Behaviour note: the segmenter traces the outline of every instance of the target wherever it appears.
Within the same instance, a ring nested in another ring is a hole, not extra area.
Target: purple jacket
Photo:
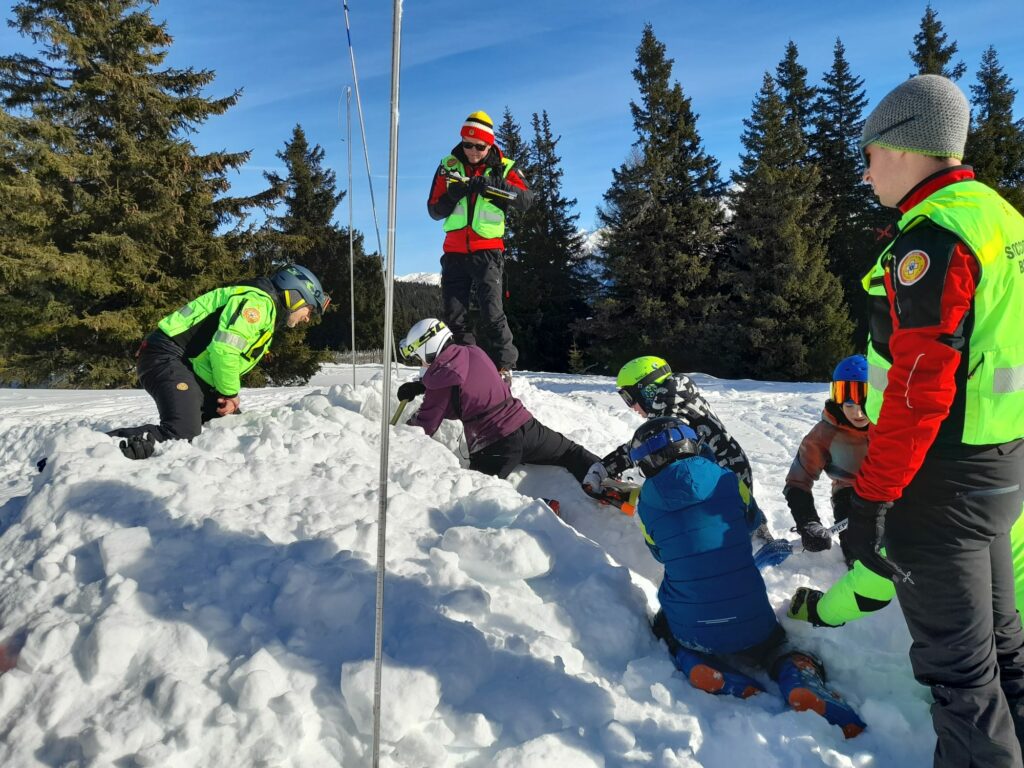
[[[457,419],[463,422],[469,452],[473,453],[509,435],[531,419],[532,415],[518,399],[514,398],[489,357],[478,346],[463,346],[452,343],[447,346],[429,366],[422,378],[426,391],[421,407],[407,424],[421,427],[429,435],[433,435],[444,419]]]

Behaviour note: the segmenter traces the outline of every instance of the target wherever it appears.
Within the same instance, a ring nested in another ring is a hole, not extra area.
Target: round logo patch
[[[247,307],[242,314],[247,321],[252,324],[259,322],[260,318],[260,311],[254,307]]]
[[[927,271],[930,265],[930,258],[926,252],[919,250],[915,250],[908,253],[902,258],[897,267],[897,275],[900,283],[906,286],[910,286],[919,281]]]
[[[187,391],[189,388],[188,384],[184,382],[180,382],[176,384],[176,389],[180,391]]]
[[[446,162],[446,166],[450,168],[454,168],[458,163],[458,162],[455,158],[451,158]]]

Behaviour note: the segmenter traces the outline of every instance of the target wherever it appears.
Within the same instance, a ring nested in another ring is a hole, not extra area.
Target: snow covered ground
[[[243,391],[243,415],[214,421],[194,443],[166,445],[148,462],[128,462],[101,430],[151,421],[156,412],[145,392],[0,390],[0,637],[17,665],[0,675],[0,766],[37,766],[357,766],[370,764],[380,393],[379,369],[360,367],[354,387],[349,367],[335,365],[305,387]],[[870,729],[851,741],[814,714],[791,712],[771,693],[744,700],[711,696],[689,687],[647,629],[659,574],[633,519],[587,499],[567,472],[555,468],[523,467],[506,482],[465,470],[459,428],[447,423],[434,440],[405,425],[391,431],[382,763],[395,766],[667,766],[911,768],[930,765],[933,743],[926,690],[914,682],[906,656],[910,640],[896,606],[841,630],[816,629],[784,619],[786,599],[799,584],[824,585],[843,572],[838,549],[818,555],[799,553],[766,575],[772,601],[794,639],[826,660],[831,682],[857,706]],[[780,488],[801,436],[819,417],[826,386],[719,380],[697,375],[697,381],[754,462],[757,497],[778,536],[791,525]],[[513,389],[540,420],[601,454],[628,438],[638,423],[605,377],[518,373]],[[561,520],[534,497],[559,498]],[[820,509],[829,510],[824,482],[816,495]],[[44,455],[50,462],[40,475],[33,464]]]

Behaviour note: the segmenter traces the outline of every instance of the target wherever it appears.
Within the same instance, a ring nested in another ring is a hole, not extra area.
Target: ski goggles
[[[858,381],[833,381],[831,385],[831,399],[837,403],[842,404],[850,403],[862,406],[865,404],[867,395],[867,383]]]
[[[695,445],[699,443],[699,438],[693,429],[685,425],[680,425],[668,428],[649,438],[638,445],[630,449],[629,455],[632,460],[638,464],[652,456],[659,453],[672,444],[686,440],[691,440]]]
[[[659,379],[672,372],[667,366],[662,366],[647,375],[635,384],[616,389],[618,393],[622,398],[627,406],[631,408],[636,404],[644,406],[652,401],[656,389],[654,385]]]

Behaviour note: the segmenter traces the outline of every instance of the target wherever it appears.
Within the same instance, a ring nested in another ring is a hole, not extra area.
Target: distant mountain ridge
[[[422,272],[417,272],[404,275],[396,276],[395,280],[399,282],[419,283],[436,286],[440,286],[441,278],[440,273]]]

